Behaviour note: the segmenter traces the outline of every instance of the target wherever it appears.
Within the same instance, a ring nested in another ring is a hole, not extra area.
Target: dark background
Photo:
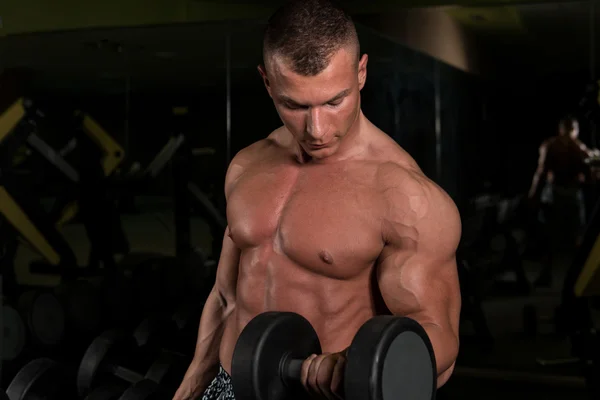
[[[362,52],[369,55],[367,83],[362,93],[363,110],[368,118],[409,152],[427,175],[448,192],[458,206],[464,221],[477,216],[473,209],[474,200],[490,192],[502,199],[523,198],[530,186],[541,142],[557,133],[557,123],[566,113],[578,116],[581,126],[580,139],[590,147],[597,147],[586,108],[582,104],[586,85],[595,80],[598,48],[594,23],[599,9],[588,1],[462,1],[460,6],[440,0],[422,2],[379,0],[364,2],[353,0],[343,2],[356,20]],[[69,119],[75,109],[88,113],[125,148],[125,169],[135,161],[145,167],[174,133],[187,132],[187,148],[214,148],[213,154],[193,157],[188,169],[192,181],[205,191],[220,210],[224,210],[223,182],[228,161],[235,153],[279,127],[281,123],[256,69],[261,60],[261,38],[266,18],[279,2],[266,0],[244,4],[226,1],[108,1],[83,7],[75,0],[63,0],[59,9],[42,0],[10,0],[0,5],[0,112],[20,96],[31,97],[53,123],[42,133],[47,143],[61,149],[75,134]],[[518,368],[542,375],[534,361],[541,353],[568,354],[565,336],[532,340],[522,337],[522,307],[534,303],[547,312],[561,301],[561,280],[548,290],[502,297],[485,293],[482,307],[497,341],[494,348],[463,345],[457,369],[463,368],[440,395],[446,398],[585,398],[581,384],[560,389],[552,386],[561,380],[549,377],[544,384],[528,382],[507,385],[501,380],[482,380],[465,373],[470,368]],[[133,249],[165,245],[172,252],[177,234],[172,225],[174,176],[169,169],[144,188],[143,196],[153,199],[141,214],[122,216]],[[53,287],[63,277],[34,277],[26,269],[32,253],[22,245],[10,266],[23,286]],[[76,222],[63,233],[77,255],[88,253]],[[200,227],[202,233],[191,238],[193,246],[202,247],[214,260],[210,245],[222,239]],[[522,250],[518,255],[530,280],[539,268],[541,255],[526,256]],[[175,126],[171,108],[176,106],[188,107],[189,113],[183,125]],[[39,203],[48,194],[32,186],[28,200]],[[54,175],[40,167],[36,180],[53,183]],[[459,46],[464,50],[464,61],[445,50]],[[15,239],[0,228],[1,245]],[[469,237],[485,234],[465,223]],[[514,230],[516,237],[528,229],[524,221]],[[560,374],[581,377],[580,369]],[[526,245],[535,249],[534,236],[527,232],[531,241]],[[485,292],[489,286],[482,285],[476,291]]]

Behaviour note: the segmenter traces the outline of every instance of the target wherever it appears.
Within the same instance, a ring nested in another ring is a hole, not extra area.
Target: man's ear
[[[359,90],[362,90],[366,82],[367,75],[367,71],[368,55],[364,54],[359,61],[358,68],[358,72]]]
[[[270,97],[272,97],[271,90],[270,81],[269,81],[265,67],[263,65],[259,65],[258,68],[258,70],[263,80],[265,86],[268,92]]]

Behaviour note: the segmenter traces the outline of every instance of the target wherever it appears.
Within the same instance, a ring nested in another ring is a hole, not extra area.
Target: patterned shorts
[[[231,376],[224,370],[222,366],[219,366],[219,371],[217,375],[206,390],[200,400],[236,400],[233,392],[233,387],[231,381]]]

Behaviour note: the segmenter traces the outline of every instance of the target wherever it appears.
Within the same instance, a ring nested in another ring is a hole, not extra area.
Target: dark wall
[[[358,30],[363,53],[369,54],[368,78],[362,96],[363,111],[370,120],[392,137],[412,155],[427,175],[439,184],[460,204],[480,190],[484,181],[491,181],[496,189],[508,194],[525,193],[536,163],[538,146],[543,139],[554,134],[559,117],[570,111],[576,111],[587,79],[586,74],[540,78],[530,74],[483,78],[468,74],[389,40],[359,26]],[[222,79],[210,86],[175,92],[146,90],[133,78],[130,83],[131,91],[128,102],[124,92],[74,94],[52,91],[46,82],[43,90],[30,89],[38,97],[44,99],[49,108],[78,108],[88,112],[128,149],[128,158],[146,165],[167,141],[173,130],[170,110],[173,105],[187,105],[190,109],[191,117],[187,127],[194,147],[213,147],[216,151],[215,155],[198,157],[194,167],[199,182],[221,191],[226,166],[226,103],[225,68]],[[264,137],[282,124],[256,70],[261,58],[260,53],[248,55],[233,45],[231,99],[231,156],[246,146]],[[581,137],[588,145],[593,144],[584,120]],[[438,143],[441,157],[439,175],[436,167]],[[57,145],[69,134],[68,130],[54,134],[63,135]],[[439,144],[436,135],[436,121],[440,129]],[[126,88],[125,81],[112,86]],[[440,101],[436,115],[436,99]]]

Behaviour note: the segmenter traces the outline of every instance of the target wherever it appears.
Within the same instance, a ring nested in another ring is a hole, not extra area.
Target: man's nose
[[[307,132],[309,136],[313,139],[321,139],[325,134],[327,129],[325,120],[320,109],[316,107],[310,109],[308,115],[307,128]]]

